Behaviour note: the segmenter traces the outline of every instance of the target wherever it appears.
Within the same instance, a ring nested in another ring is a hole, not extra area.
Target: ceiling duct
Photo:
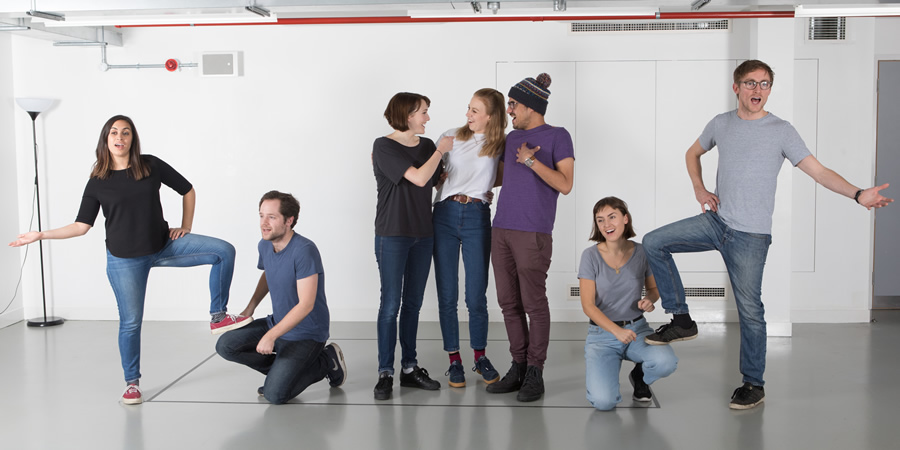
[[[663,21],[641,22],[580,22],[572,23],[570,29],[571,33],[595,33],[618,32],[675,31],[726,31],[730,29],[730,20],[724,20],[684,21]]]
[[[846,17],[809,17],[807,40],[814,41],[839,41],[846,40]]]

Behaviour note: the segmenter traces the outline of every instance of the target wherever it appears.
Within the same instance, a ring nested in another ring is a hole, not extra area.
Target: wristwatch
[[[854,197],[854,199],[859,205],[859,198],[863,191],[864,191],[863,189],[859,189],[856,193]]]
[[[535,161],[535,160],[534,156],[532,156],[530,157],[524,161],[524,164],[529,168],[531,168]]]

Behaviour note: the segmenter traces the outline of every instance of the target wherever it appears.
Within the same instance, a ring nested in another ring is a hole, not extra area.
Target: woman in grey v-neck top
[[[611,410],[622,400],[619,391],[619,373],[622,361],[626,359],[637,363],[628,378],[634,386],[633,400],[647,403],[653,399],[649,384],[674,372],[677,366],[677,358],[669,345],[652,346],[645,343],[644,337],[652,332],[642,313],[652,311],[659,295],[642,245],[628,240],[635,236],[631,216],[625,202],[615,197],[607,197],[597,202],[593,209],[592,241],[598,242],[583,251],[578,272],[582,308],[591,321],[585,345],[587,399],[597,410]],[[648,294],[642,298],[644,287]]]

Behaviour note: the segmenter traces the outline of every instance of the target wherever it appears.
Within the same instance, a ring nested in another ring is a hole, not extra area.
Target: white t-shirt
[[[491,190],[495,181],[499,159],[499,155],[493,158],[479,155],[485,140],[484,134],[475,134],[467,141],[454,140],[452,150],[444,155],[443,159],[448,177],[437,191],[434,202],[436,203],[456,194],[461,194],[487,201],[485,194]],[[440,141],[445,136],[455,137],[458,128],[453,128],[443,133],[435,142],[438,146]]]

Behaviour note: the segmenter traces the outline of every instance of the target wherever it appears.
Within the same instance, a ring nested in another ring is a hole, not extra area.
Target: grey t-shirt
[[[730,228],[747,233],[771,234],[778,172],[786,158],[795,166],[811,154],[800,136],[792,125],[771,113],[757,120],[743,120],[738,117],[737,110],[715,116],[706,126],[699,138],[700,145],[706,152],[717,146],[719,152],[716,191],[720,201],[719,215]]]
[[[620,269],[619,274],[603,260],[597,246],[593,245],[583,251],[578,272],[578,278],[592,280],[596,285],[595,305],[612,321],[620,321],[631,320],[641,315],[642,311],[636,306],[640,299],[646,278],[652,274],[648,264],[645,252],[641,244],[635,242],[635,248],[631,257]]]

